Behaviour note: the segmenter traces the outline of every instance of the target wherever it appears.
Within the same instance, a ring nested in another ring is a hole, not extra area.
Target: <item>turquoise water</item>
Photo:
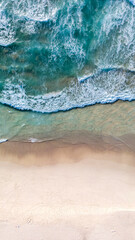
[[[40,126],[47,126],[49,136],[53,136],[52,132],[59,124],[63,125],[61,119],[65,119],[65,115],[62,115],[57,122],[54,114],[42,116],[43,113],[50,113],[62,111],[66,111],[70,109],[92,105],[99,103],[112,103],[119,99],[131,101],[135,99],[135,0],[70,0],[66,1],[60,0],[0,0],[0,105],[0,138],[9,138],[13,125],[16,126],[16,134],[20,124],[20,112],[10,109],[15,112],[16,119],[12,124],[12,117],[8,122],[7,126],[10,126],[6,134],[3,129],[6,117],[5,113],[7,109],[6,105],[20,110],[30,110],[38,112],[37,118],[37,122]],[[26,124],[28,114],[32,126],[33,113],[22,112],[23,117],[22,124]],[[87,112],[83,110],[82,114],[87,119]],[[47,120],[47,125],[45,125],[41,119]],[[32,131],[28,131],[28,135],[32,135]],[[78,123],[76,130],[80,128]],[[131,117],[134,118],[134,112]],[[51,128],[48,127],[51,122]]]
[[[74,109],[70,111],[54,113],[52,114],[45,114],[28,111],[19,111],[4,105],[0,105],[1,118],[0,125],[0,141],[2,142],[7,140],[16,141],[21,141],[38,142],[50,140],[60,140],[65,142],[76,143],[80,142],[83,143],[87,143],[89,142],[97,144],[98,139],[102,142],[107,142],[111,140],[111,139],[107,137],[113,137],[115,145],[116,142],[121,143],[127,139],[128,144],[130,144],[131,148],[135,150],[135,137],[130,137],[135,135],[135,101],[130,103],[121,101],[114,104],[97,104],[93,106],[82,108]]]

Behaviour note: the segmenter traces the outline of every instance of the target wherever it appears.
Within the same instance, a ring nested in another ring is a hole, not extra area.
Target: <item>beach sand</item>
[[[0,144],[0,239],[5,240],[103,240],[122,240],[135,240],[135,153],[126,147],[121,149],[108,147],[103,149],[84,144],[76,144],[72,145],[64,143],[54,142],[51,141],[46,143],[30,143],[8,142]]]

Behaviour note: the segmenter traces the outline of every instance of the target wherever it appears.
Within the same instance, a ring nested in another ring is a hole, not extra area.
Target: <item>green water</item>
[[[135,134],[134,118],[135,82],[135,6],[134,1],[120,0],[67,0],[69,1],[55,0],[0,0],[0,139],[32,141],[38,141],[58,139],[77,139],[77,136],[104,135],[111,135],[117,137],[127,134]],[[118,100],[129,101],[124,103],[108,104]]]
[[[22,141],[28,141],[32,142],[59,139],[70,142],[87,142],[93,136],[112,136],[116,139],[124,135],[129,134],[135,134],[135,102],[118,102],[114,104],[98,105],[89,107],[81,109],[77,109],[66,112],[62,112],[54,114],[47,114],[33,113],[28,111],[26,112],[21,112],[5,106],[0,105],[1,117],[2,121],[0,123],[0,133],[1,139],[7,139],[15,141],[19,140]]]
[[[9,105],[20,110],[31,110],[44,113],[48,113],[67,110],[78,107],[82,107],[99,103],[104,103],[113,102],[118,99],[125,100],[135,100],[135,9],[132,1],[122,0],[70,0],[66,1],[58,0],[42,0],[38,1],[34,0],[13,0],[0,0],[0,103]]]

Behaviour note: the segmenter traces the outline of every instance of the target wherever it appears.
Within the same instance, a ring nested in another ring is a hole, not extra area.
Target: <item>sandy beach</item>
[[[0,0],[0,240],[135,240],[135,0],[118,0],[114,1],[104,0],[70,0],[66,1],[58,0]]]
[[[8,142],[0,145],[0,235],[2,240],[14,239],[15,240],[81,240],[99,240],[97,239],[110,240],[114,239],[121,240],[134,239],[135,233],[135,175],[135,154],[129,150],[119,150],[114,148],[113,150],[96,150],[85,144],[74,145],[54,143],[53,142],[43,143],[20,143]]]

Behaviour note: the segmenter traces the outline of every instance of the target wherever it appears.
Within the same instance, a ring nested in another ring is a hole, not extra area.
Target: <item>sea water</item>
[[[135,100],[135,2],[124,0],[70,0],[66,1],[60,0],[1,0],[0,3],[0,110],[0,140],[12,139],[36,141],[59,138],[63,138],[69,132],[89,131],[97,134],[114,134],[114,131],[118,132],[112,123],[116,120],[120,130],[119,135],[129,133],[133,133],[135,129],[134,119],[135,115],[134,108],[134,102],[130,103],[126,103],[119,108],[120,114],[115,108],[111,114],[111,106],[106,103],[112,103],[118,100],[129,101]],[[107,133],[108,123],[112,126]],[[124,117],[121,112],[125,109]],[[99,104],[106,104],[103,108]],[[100,117],[101,123],[97,123]]]

